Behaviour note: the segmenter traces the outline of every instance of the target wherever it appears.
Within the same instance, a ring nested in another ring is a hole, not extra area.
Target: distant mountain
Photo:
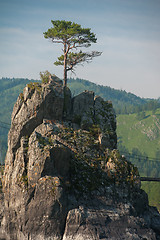
[[[112,101],[114,107],[117,112],[122,112],[129,111],[131,108],[145,104],[148,102],[148,99],[141,98],[131,93],[127,93],[126,91],[122,90],[117,90],[108,86],[98,85],[89,81],[81,79],[74,79],[70,78],[68,81],[68,85],[74,95],[76,95],[81,92],[85,90],[87,90],[94,91],[96,95],[98,95],[105,99],[105,100],[109,100]]]

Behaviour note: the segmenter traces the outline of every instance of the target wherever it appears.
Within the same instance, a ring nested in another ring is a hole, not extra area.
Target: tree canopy
[[[53,27],[48,29],[47,32],[44,32],[44,37],[51,40],[54,43],[59,43],[63,44],[63,53],[54,64],[57,66],[62,65],[64,66],[64,85],[66,88],[67,84],[67,72],[71,70],[72,71],[74,71],[75,66],[84,62],[90,62],[94,57],[99,56],[103,53],[101,52],[96,51],[88,52],[83,52],[81,49],[79,52],[78,48],[82,47],[86,47],[87,48],[91,46],[91,43],[96,43],[97,39],[94,33],[92,33],[90,28],[82,28],[79,24],[69,21],[61,20],[54,20],[56,21],[51,20]]]

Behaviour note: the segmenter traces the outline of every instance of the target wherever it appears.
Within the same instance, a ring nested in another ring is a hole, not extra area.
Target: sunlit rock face
[[[48,84],[32,83],[27,85],[19,96],[13,110],[11,127],[8,137],[8,149],[5,162],[5,169],[3,179],[3,192],[1,196],[1,210],[0,214],[1,224],[0,238],[14,240],[54,240],[107,239],[158,239],[160,224],[160,217],[156,209],[148,206],[148,198],[145,192],[140,189],[140,180],[138,170],[133,165],[120,155],[117,149],[116,122],[116,117],[111,102],[105,101],[90,91],[86,91],[72,98],[70,90],[63,87],[63,82],[53,75]]]

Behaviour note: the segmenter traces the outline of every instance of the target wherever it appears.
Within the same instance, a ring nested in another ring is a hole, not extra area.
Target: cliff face
[[[14,107],[12,115],[12,122],[8,137],[8,149],[5,162],[5,169],[3,180],[4,203],[5,205],[1,227],[5,239],[18,240],[74,239],[158,239],[160,224],[160,217],[156,209],[149,207],[147,196],[140,188],[139,174],[136,168],[117,152],[116,121],[111,102],[107,102],[99,97],[95,97],[93,92],[86,91],[72,98],[69,89],[63,89],[62,81],[54,76],[48,84],[28,84],[18,99]]]

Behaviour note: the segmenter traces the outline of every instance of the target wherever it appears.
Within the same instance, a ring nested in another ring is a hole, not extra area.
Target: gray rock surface
[[[12,113],[12,123],[8,138],[8,149],[5,162],[5,169],[3,177],[3,189],[0,200],[1,209],[0,214],[1,225],[0,232],[0,239],[13,240],[62,240],[113,239],[160,239],[160,216],[156,209],[148,206],[148,198],[145,192],[140,189],[140,179],[137,169],[117,152],[116,121],[115,114],[111,103],[104,101],[99,97],[95,97],[93,92],[85,92],[73,98],[69,89],[64,90],[61,80],[54,76],[48,84],[32,83],[26,86],[23,93],[18,98]]]

